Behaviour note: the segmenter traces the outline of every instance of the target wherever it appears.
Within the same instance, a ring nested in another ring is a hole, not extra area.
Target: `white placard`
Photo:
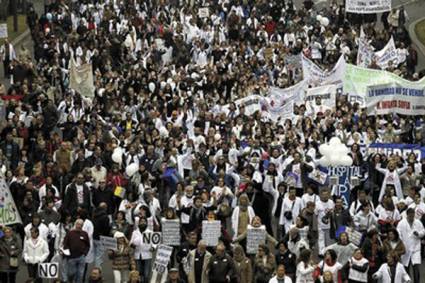
[[[162,227],[162,243],[165,245],[176,246],[180,245],[181,238],[180,229],[180,222],[178,219],[174,220],[161,219]]]
[[[219,221],[211,221],[205,220],[203,221],[202,222],[202,239],[206,241],[208,247],[209,246],[216,246],[218,243],[219,238],[221,234],[221,222]]]
[[[247,233],[247,253],[250,254],[256,254],[258,251],[258,247],[260,244],[264,244],[266,239],[266,232],[265,227],[264,225],[259,228],[255,228],[251,226],[248,226]]]
[[[173,251],[173,248],[169,246],[160,244],[162,245],[159,245],[157,250],[155,260],[153,266],[153,270],[159,273],[165,273],[168,264]]]
[[[198,12],[198,16],[201,18],[204,18],[209,17],[209,8],[207,7],[202,7],[204,8],[199,8]]]
[[[59,264],[55,262],[56,263],[43,263],[39,264],[39,266],[38,273],[40,278],[52,279],[57,278],[58,278],[59,270]]]
[[[142,239],[144,244],[148,244],[157,245],[161,243],[162,236],[160,232],[152,232],[148,233],[144,232],[146,233],[142,233]]]
[[[8,28],[6,23],[2,23],[4,24],[0,24],[0,38],[8,38]]]
[[[100,235],[100,240],[105,249],[107,249],[116,251],[117,249],[117,239],[113,237],[101,236]]]

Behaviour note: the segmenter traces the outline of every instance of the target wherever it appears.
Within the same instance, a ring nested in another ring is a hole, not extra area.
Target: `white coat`
[[[384,263],[379,269],[373,276],[374,278],[379,279],[379,283],[391,283],[390,268],[389,268],[387,263]],[[405,269],[401,263],[397,263],[396,270],[395,278],[394,282],[400,283],[409,282],[410,282],[410,278]]]
[[[49,250],[47,242],[42,238],[39,236],[34,242],[32,238],[27,238],[24,243],[23,255],[24,261],[28,264],[36,264],[44,262],[47,258],[49,254]]]
[[[405,244],[406,250],[405,254],[401,257],[401,261],[404,266],[408,266],[411,259],[413,264],[421,264],[421,239],[425,234],[425,230],[422,223],[418,220],[414,219],[412,226],[408,223],[407,219],[403,219],[398,223],[397,228],[400,236],[400,240]],[[414,231],[418,232],[418,236],[414,236]]]
[[[290,277],[286,276],[284,276],[283,282],[282,279],[278,280],[277,275],[275,276],[269,280],[269,283],[277,283],[281,282],[286,283],[292,283],[292,279]]]
[[[288,231],[291,225],[295,223],[295,221],[296,217],[300,214],[302,207],[302,202],[301,198],[297,197],[293,200],[290,200],[288,195],[287,197],[285,197],[282,204],[282,208],[279,221],[279,224],[285,226],[285,231]],[[285,216],[285,212],[291,212],[292,214],[292,219],[287,219]]]
[[[306,267],[304,262],[300,262],[297,264],[296,275],[296,283],[312,283],[314,282],[313,275],[315,268],[313,265],[310,265]]]
[[[152,253],[151,249],[155,246],[151,243],[144,243],[143,238],[143,234],[154,233],[150,229],[146,229],[142,234],[139,229],[136,229],[132,234],[131,240],[130,241],[130,245],[134,245],[134,256],[136,260],[141,259],[141,260],[145,260],[152,259]]]
[[[234,210],[231,218],[233,234],[233,239],[234,241],[237,237],[239,220],[239,214],[240,208],[238,205]],[[248,205],[247,209],[249,218],[249,222],[250,224],[255,216],[255,213],[252,207]]]
[[[387,169],[376,167],[376,170],[380,172],[385,175],[382,185],[379,197],[379,202],[381,202],[384,195],[387,184],[391,184],[394,185],[396,195],[399,200],[403,198],[403,193],[400,179],[400,175],[405,171],[406,171],[407,167],[399,168],[401,169],[396,169],[392,172],[391,172]]]

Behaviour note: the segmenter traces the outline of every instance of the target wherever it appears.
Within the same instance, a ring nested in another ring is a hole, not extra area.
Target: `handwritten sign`
[[[153,266],[153,270],[159,273],[164,273],[170,260],[171,255],[173,251],[173,247],[161,244],[158,247],[155,259]]]
[[[199,8],[198,15],[200,18],[204,18],[209,17],[209,8],[207,7],[203,7],[205,8]]]
[[[247,230],[247,253],[250,254],[256,254],[258,251],[258,247],[260,244],[264,244],[266,239],[266,233],[265,226],[261,226],[260,228],[255,228],[251,226],[249,226]]]
[[[116,251],[117,249],[117,239],[113,237],[101,236],[100,235],[100,240],[105,249],[107,249]]]
[[[180,223],[178,219],[174,220],[172,220],[162,219],[161,224],[162,222],[162,242],[164,245],[177,246],[179,245],[181,240],[180,227]]]
[[[202,239],[206,241],[208,247],[209,246],[216,246],[218,243],[219,238],[221,234],[221,222],[219,221],[208,221],[206,220],[202,222]]]

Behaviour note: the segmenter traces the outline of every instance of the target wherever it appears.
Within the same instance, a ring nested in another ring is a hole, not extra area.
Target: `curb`
[[[29,36],[30,36],[30,30],[27,28],[24,32],[17,37],[11,42],[15,47],[21,43],[23,41]]]
[[[425,55],[425,47],[417,37],[415,30],[415,27],[418,22],[425,20],[425,17],[424,17],[415,21],[411,24],[409,26],[409,35],[412,41],[418,48],[424,57]]]

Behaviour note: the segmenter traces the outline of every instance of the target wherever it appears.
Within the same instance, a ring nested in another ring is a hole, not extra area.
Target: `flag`
[[[93,72],[91,64],[84,64],[80,66],[77,66],[75,60],[71,56],[70,65],[70,83],[69,87],[82,95],[86,97],[93,97],[95,89],[94,84]]]

